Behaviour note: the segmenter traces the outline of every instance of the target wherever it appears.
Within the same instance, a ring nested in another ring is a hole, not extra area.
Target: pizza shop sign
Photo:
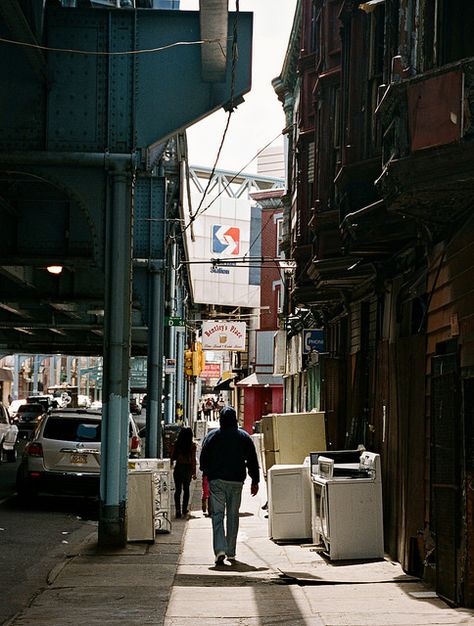
[[[205,350],[220,350],[245,351],[246,337],[246,322],[235,322],[203,321],[202,326],[202,348]]]

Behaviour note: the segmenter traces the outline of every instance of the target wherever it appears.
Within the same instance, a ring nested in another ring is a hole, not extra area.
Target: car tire
[[[20,469],[17,474],[16,482],[16,486],[17,494],[20,499],[25,501],[34,499],[37,495],[37,490],[33,488],[29,482],[25,478]]]

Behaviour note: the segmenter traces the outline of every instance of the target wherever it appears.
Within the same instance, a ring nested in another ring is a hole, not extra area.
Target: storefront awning
[[[236,374],[224,379],[220,378],[217,383],[214,387],[213,390],[214,392],[218,392],[231,389],[235,387],[234,382],[234,381],[237,376],[237,374]]]
[[[283,386],[283,380],[281,376],[275,376],[271,374],[259,373],[254,373],[239,381],[239,382],[235,384],[239,387],[254,387],[277,386]]]

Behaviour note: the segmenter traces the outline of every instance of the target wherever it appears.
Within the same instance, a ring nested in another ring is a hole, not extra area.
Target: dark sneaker
[[[220,553],[216,556],[215,560],[215,564],[218,565],[224,565],[225,555],[226,554]]]
[[[227,560],[231,563],[235,563],[236,561],[236,557],[234,556],[227,556]]]

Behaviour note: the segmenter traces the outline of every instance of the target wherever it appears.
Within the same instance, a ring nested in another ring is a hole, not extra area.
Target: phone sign
[[[313,351],[320,352],[324,352],[324,333],[323,329],[305,329],[303,332],[303,354],[308,354]]]

